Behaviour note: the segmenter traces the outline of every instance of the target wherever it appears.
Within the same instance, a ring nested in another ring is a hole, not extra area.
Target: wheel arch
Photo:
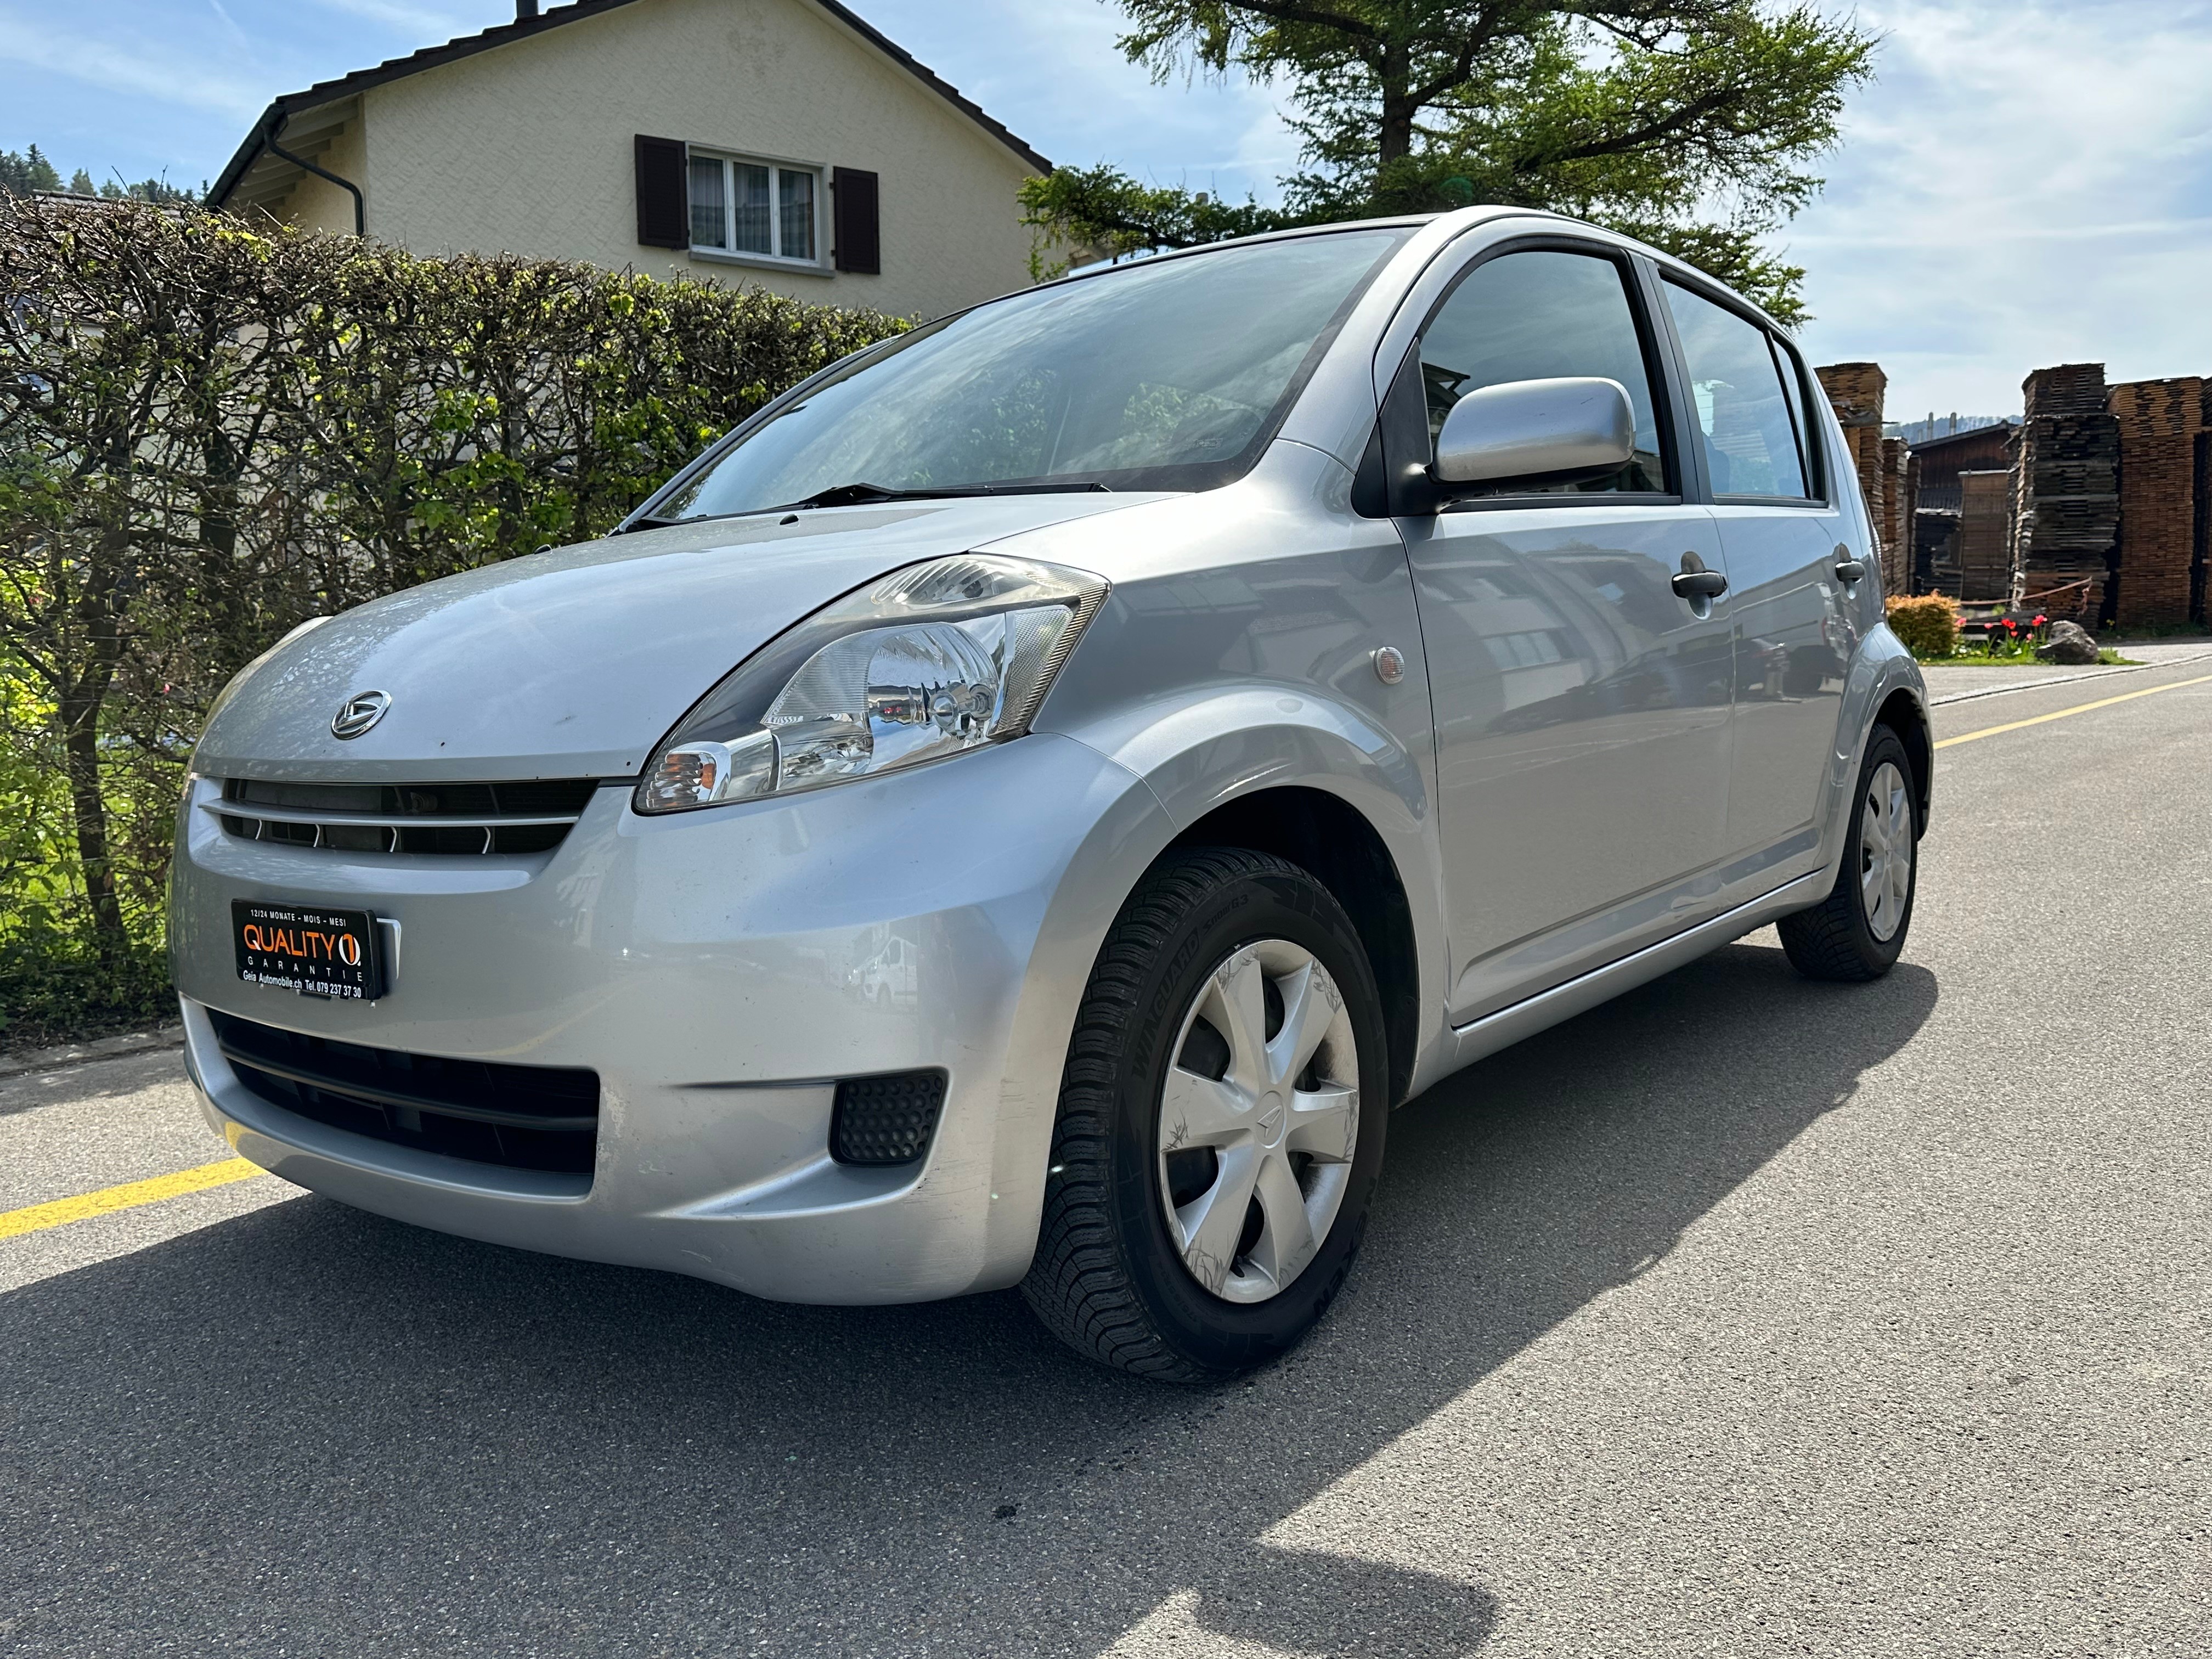
[[[1405,883],[1382,836],[1356,807],[1338,795],[1306,785],[1260,789],[1219,805],[1179,833],[1164,854],[1200,846],[1227,846],[1274,854],[1309,870],[1348,913],[1364,946],[1382,1000],[1393,1104],[1407,1097],[1421,1037],[1419,947]]]
[[[1932,801],[1933,740],[1925,708],[1910,690],[1901,686],[1890,693],[1878,708],[1872,724],[1890,728],[1899,736],[1912,769],[1915,806],[1919,835],[1926,835]]]

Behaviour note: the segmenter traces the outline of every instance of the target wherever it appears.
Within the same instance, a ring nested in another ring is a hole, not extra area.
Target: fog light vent
[[[841,1164],[893,1166],[911,1162],[921,1157],[937,1125],[947,1085],[946,1074],[939,1069],[844,1079],[837,1085],[830,1137],[831,1156]]]

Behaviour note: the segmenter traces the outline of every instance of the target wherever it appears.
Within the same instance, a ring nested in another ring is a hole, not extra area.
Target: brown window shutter
[[[880,275],[879,176],[876,172],[836,167],[832,170],[832,189],[834,203],[835,267],[838,271]]]
[[[686,164],[687,147],[683,141],[636,135],[635,140],[637,241],[643,246],[682,249],[690,246]]]

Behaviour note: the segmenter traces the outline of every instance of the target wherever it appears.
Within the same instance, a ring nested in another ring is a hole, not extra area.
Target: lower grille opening
[[[837,1163],[863,1165],[895,1165],[914,1162],[922,1157],[936,1128],[947,1089],[947,1075],[940,1069],[843,1079],[836,1086],[830,1134],[830,1154]]]
[[[212,1010],[209,1012],[223,1055],[246,1088],[272,1104],[332,1127],[474,1162],[530,1170],[589,1175],[593,1168],[599,1115],[599,1079],[590,1070],[522,1066],[421,1055],[293,1033]]]

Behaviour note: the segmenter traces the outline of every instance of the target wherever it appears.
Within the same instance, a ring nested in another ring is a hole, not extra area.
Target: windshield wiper
[[[695,514],[675,518],[648,515],[630,519],[613,533],[629,532],[753,515],[781,509],[769,508],[757,508],[737,512]]]
[[[768,511],[836,507],[900,501],[975,497],[1045,493],[1111,493],[1103,483],[1050,482],[1016,484],[985,484],[907,489],[895,489],[861,481],[831,487]]]
[[[715,514],[690,514],[675,518],[648,515],[631,519],[621,528],[629,532],[791,511],[914,500],[978,497],[1051,493],[1113,493],[1103,482],[1043,482],[1019,484],[986,484],[902,490],[861,481],[831,487],[799,500],[780,504]]]

